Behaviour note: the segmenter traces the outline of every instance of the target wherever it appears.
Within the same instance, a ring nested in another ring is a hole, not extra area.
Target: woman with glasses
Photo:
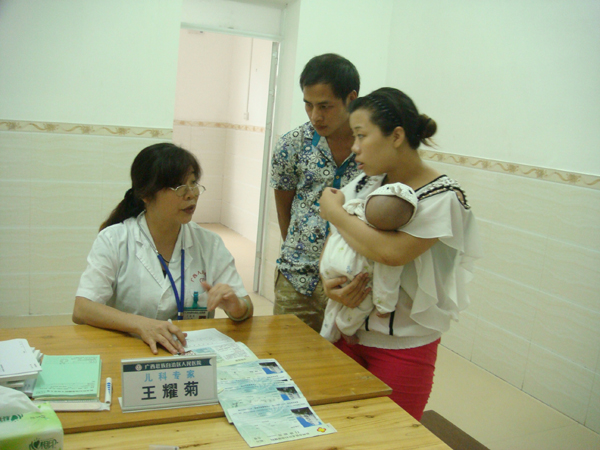
[[[145,148],[136,157],[131,168],[132,187],[102,225],[88,257],[88,265],[80,280],[73,313],[73,322],[137,334],[156,355],[158,343],[173,354],[184,352],[185,335],[171,320],[189,318],[214,317],[214,310],[220,306],[233,321],[242,321],[252,316],[253,306],[234,264],[234,260],[218,235],[202,228],[192,221],[198,198],[206,189],[199,183],[201,171],[198,161],[191,153],[172,144],[160,143]]]

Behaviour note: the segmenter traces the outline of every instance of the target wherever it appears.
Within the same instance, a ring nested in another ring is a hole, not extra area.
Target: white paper
[[[0,341],[0,382],[5,383],[12,381],[21,381],[27,378],[35,378],[42,369],[26,339],[11,339],[13,340]]]
[[[200,348],[227,343],[235,343],[233,339],[213,328],[212,329],[196,330],[187,332],[185,350],[187,351],[196,348]]]
[[[284,381],[267,378],[262,378],[255,380],[232,380],[219,382],[219,400],[229,422],[232,422],[228,413],[229,409],[265,404],[273,404],[286,402],[304,397],[300,390],[293,381],[288,380]]]
[[[227,366],[217,368],[217,379],[218,383],[224,380],[247,379],[265,378],[286,379],[291,379],[287,373],[279,364],[275,359],[261,359],[255,361]]]
[[[230,409],[229,414],[238,431],[251,448],[253,447],[284,442],[337,432],[330,424],[324,424],[312,409],[305,399],[298,399],[270,405],[260,405]]]
[[[199,348],[192,349],[185,353],[187,355],[200,355],[208,353],[213,353],[217,355],[217,365],[218,367],[236,364],[258,360],[255,354],[244,344],[240,342],[229,342],[220,344]]]

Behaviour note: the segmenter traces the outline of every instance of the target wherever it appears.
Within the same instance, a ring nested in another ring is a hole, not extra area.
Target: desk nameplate
[[[191,356],[159,357],[121,360],[122,376],[122,411],[126,412],[195,406],[218,403],[216,377],[216,354],[204,354]]]

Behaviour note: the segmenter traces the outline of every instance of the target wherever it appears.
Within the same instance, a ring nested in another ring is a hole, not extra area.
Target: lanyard
[[[184,276],[185,264],[184,235],[182,235],[181,252],[181,291],[178,293],[174,280],[165,260],[156,248],[153,242],[144,231],[138,221],[138,225],[141,232],[151,244],[153,250],[156,254],[163,269],[166,273],[171,284],[174,294],[178,311],[177,316],[177,320],[182,320],[184,308],[185,290]],[[185,231],[181,230],[182,234]]]
[[[181,252],[181,290],[179,295],[173,278],[171,273],[163,257],[156,251],[159,260],[170,281],[174,294],[176,301],[178,311],[177,316],[178,321],[183,319],[184,301],[185,296],[184,295],[185,290],[184,278],[185,256],[185,251],[182,247]]]

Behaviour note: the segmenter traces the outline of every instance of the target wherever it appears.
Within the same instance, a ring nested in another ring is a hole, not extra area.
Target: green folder
[[[39,374],[33,392],[33,399],[38,400],[99,400],[99,396],[101,380],[101,360],[99,355],[44,355],[41,366],[42,370]]]

